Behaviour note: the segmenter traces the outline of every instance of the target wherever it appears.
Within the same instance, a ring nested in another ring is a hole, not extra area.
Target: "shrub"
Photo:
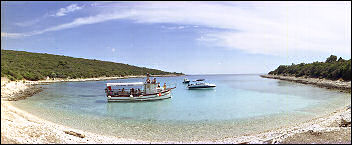
[[[327,58],[325,62],[317,62],[305,64],[306,63],[301,63],[297,65],[292,64],[288,66],[284,65],[280,65],[277,69],[274,70],[269,72],[268,74],[281,75],[292,75],[297,77],[306,76],[317,78],[325,78],[334,80],[342,78],[343,80],[350,81],[351,79],[351,59],[349,60],[345,60],[340,57],[338,61],[336,61],[337,57],[333,55],[331,55],[331,56]]]

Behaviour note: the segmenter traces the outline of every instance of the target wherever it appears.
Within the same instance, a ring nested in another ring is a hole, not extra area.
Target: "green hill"
[[[281,65],[276,69],[273,71],[269,72],[269,74],[278,75],[289,75],[298,77],[303,76],[311,77],[316,78],[324,78],[333,80],[342,79],[346,81],[350,81],[351,79],[351,59],[349,60],[345,60],[340,57],[337,61],[337,57],[333,55],[331,55],[331,56],[327,58],[325,62],[315,62],[306,64],[304,63],[288,65]]]
[[[80,58],[75,58],[67,56],[55,55],[50,54],[34,53],[22,51],[5,50],[1,50],[1,77],[6,77],[12,80],[19,80],[23,79],[32,80],[39,80],[44,79],[48,76],[51,78],[90,78],[106,76],[107,77],[117,76],[140,75],[144,75],[147,73],[154,75],[164,75],[173,74],[180,75],[183,73],[178,73],[174,72],[172,73],[159,70],[155,69],[150,69],[143,67],[139,67],[126,64],[110,62],[106,61],[95,60]]]

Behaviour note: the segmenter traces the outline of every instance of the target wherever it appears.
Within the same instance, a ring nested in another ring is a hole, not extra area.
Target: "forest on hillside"
[[[340,56],[338,60],[336,55],[332,55],[331,56],[327,58],[325,62],[318,62],[318,61],[311,63],[304,63],[288,65],[281,65],[276,69],[273,71],[269,72],[269,74],[276,75],[289,75],[298,77],[305,76],[315,78],[324,78],[332,80],[342,79],[346,81],[350,81],[351,79],[351,59],[347,60],[343,59]]]
[[[46,77],[55,78],[89,78],[102,77],[104,76],[109,77],[118,76],[141,75],[146,75],[147,72],[153,75],[165,75],[172,74],[181,75],[182,73],[171,72],[167,72],[155,69],[151,69],[143,67],[139,67],[131,65],[119,63],[104,61],[80,58],[68,57],[70,56],[55,55],[43,53],[34,53],[22,51],[5,50],[1,50],[1,77],[6,77],[12,80],[19,80],[23,79],[30,80],[40,80],[48,78]]]

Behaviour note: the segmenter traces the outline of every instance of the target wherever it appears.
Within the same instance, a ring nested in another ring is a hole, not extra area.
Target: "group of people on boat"
[[[152,82],[149,77],[150,76],[148,72],[147,75],[146,83],[157,84],[158,84],[157,88],[160,88],[160,83],[157,83],[156,78],[153,78]],[[166,89],[166,84],[165,82],[163,86],[164,90]]]
[[[120,93],[119,91],[119,94],[123,94],[136,95],[141,95],[142,94],[141,89],[137,88],[139,89],[131,88],[129,89],[129,93],[128,91],[127,93],[123,87]]]
[[[144,95],[141,93],[143,93],[141,89],[139,88],[131,88],[128,90],[127,90],[124,88],[115,90],[115,91],[110,88],[112,87],[107,87],[106,91],[108,91],[108,94],[111,95],[130,95],[137,96]],[[146,83],[149,84],[157,84],[156,90],[157,89],[158,91],[162,91],[161,86],[160,88],[160,83],[157,83],[156,78],[153,78],[152,82],[149,77],[151,76],[148,73],[147,76]],[[163,88],[163,90],[166,90],[166,83],[164,83]]]
[[[129,91],[126,91],[125,88],[121,88],[123,89],[119,89],[116,91],[109,91],[110,95],[130,95],[137,96],[142,95],[142,93],[141,89],[130,88]]]

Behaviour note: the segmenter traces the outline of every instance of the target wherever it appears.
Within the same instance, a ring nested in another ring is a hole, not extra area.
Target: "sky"
[[[60,2],[50,1],[46,2],[38,1],[34,2],[26,1],[11,2],[1,1],[1,49],[53,54],[90,59],[95,59],[128,64],[143,67],[153,68],[173,72],[181,72],[187,74],[258,74],[267,73],[281,65],[288,65],[294,63],[310,63],[316,61],[323,61],[332,54],[345,59],[351,59],[351,1],[327,2],[259,2],[221,2],[216,1],[198,2],[98,2],[70,1]]]

